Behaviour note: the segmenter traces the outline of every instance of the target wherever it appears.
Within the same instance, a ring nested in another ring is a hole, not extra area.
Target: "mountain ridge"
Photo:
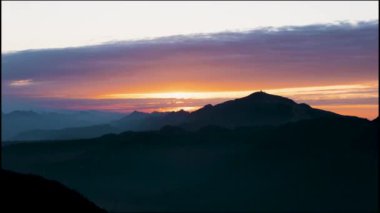
[[[331,112],[314,108],[304,103],[298,103],[288,98],[259,91],[238,99],[231,100],[214,105],[208,104],[201,108],[192,112],[188,112],[183,110],[168,112],[157,112],[147,113],[135,111],[117,120],[101,125],[76,128],[70,128],[54,130],[33,130],[21,133],[11,139],[14,140],[53,140],[94,138],[106,134],[120,133],[124,131],[144,131],[157,130],[167,125],[176,126],[190,130],[196,130],[205,126],[218,126],[226,128],[235,128],[243,126],[255,126],[278,125],[301,120],[322,117],[335,117],[344,116]],[[78,134],[83,131],[88,133],[84,134]]]

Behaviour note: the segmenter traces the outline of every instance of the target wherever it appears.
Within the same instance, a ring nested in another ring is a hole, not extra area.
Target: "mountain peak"
[[[269,94],[260,90],[259,92],[255,92],[245,97],[232,100],[221,103],[214,106],[208,105],[191,113],[190,119],[186,125],[193,128],[197,128],[208,125],[216,125],[230,128],[230,127],[234,128],[240,126],[251,126],[274,125],[278,125],[290,122],[306,119],[330,116],[337,116],[334,114],[326,111],[315,109],[305,104],[298,104],[294,101],[288,98],[276,95]]]
[[[251,100],[257,102],[277,103],[289,103],[294,104],[296,103],[292,100],[291,99],[276,95],[274,95],[264,92],[260,90],[261,91],[255,92],[245,97],[244,97],[240,99],[247,100]]]
[[[249,94],[251,95],[245,96],[248,97],[257,97],[261,96],[265,97],[266,96],[271,96],[271,95],[267,93],[262,91],[263,90],[261,90],[256,92]]]
[[[138,111],[132,111],[134,112],[130,113],[130,115],[141,115],[145,114],[145,113]]]
[[[133,111],[133,112],[126,116],[126,117],[131,118],[140,118],[144,117],[148,115],[147,113],[137,111]]]

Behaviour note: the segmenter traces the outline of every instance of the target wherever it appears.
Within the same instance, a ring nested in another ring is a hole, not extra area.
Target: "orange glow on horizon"
[[[264,90],[264,92],[287,97],[307,95],[313,94],[318,96],[313,99],[320,99],[318,98],[329,99],[360,98],[371,98],[378,97],[377,90],[378,86],[377,82],[368,82],[360,84],[339,85],[321,86],[303,87],[285,88]],[[206,99],[229,98],[241,98],[259,90],[255,89],[253,90],[231,91],[224,91],[212,92],[208,91],[200,92],[185,91],[173,92],[144,93],[127,93],[105,94],[93,97],[93,99],[147,99],[151,98],[162,99]]]
[[[225,101],[245,97],[258,90],[256,89],[248,90],[200,91],[173,90],[173,92],[164,92],[118,93],[109,93],[93,96],[89,96],[73,93],[70,96],[57,93],[53,96],[46,94],[38,95],[34,96],[28,95],[30,97],[46,99],[52,98],[56,99],[77,100],[89,100],[88,104],[76,104],[64,106],[70,109],[91,110],[103,110],[127,113],[135,110],[145,112],[162,111],[178,111],[182,109],[186,111],[193,111],[207,104],[217,104]],[[289,87],[270,89],[263,88],[264,92],[289,98],[299,103],[306,103],[314,107],[344,115],[350,115],[372,119],[378,117],[378,104],[374,100],[378,99],[378,82],[371,81],[362,83],[301,87]]]
[[[312,107],[337,113],[342,115],[355,116],[365,118],[372,120],[378,117],[379,115],[378,111],[379,109],[378,105],[314,105]]]
[[[378,117],[378,104],[372,103],[362,103],[358,100],[369,99],[373,100],[378,98],[378,82],[367,82],[352,84],[336,85],[318,86],[268,89],[262,91],[272,94],[290,98],[298,102],[303,102],[317,108],[334,112],[339,114],[356,116],[371,119]],[[223,102],[227,100],[235,99],[244,97],[259,90],[242,90],[238,91],[206,91],[202,92],[198,91],[155,92],[151,93],[117,93],[100,95],[91,99],[102,100],[155,99],[176,99],[172,104],[164,107],[150,108],[150,110],[144,109],[140,110],[145,112],[158,111],[178,111],[182,109],[186,111],[193,111],[201,107],[198,102],[203,100],[202,104],[210,100],[210,104],[215,104]],[[179,103],[182,106],[174,106]],[[342,104],[333,103],[337,101]],[[325,101],[329,101],[328,105]]]
[[[182,110],[186,111],[191,112],[195,111],[203,107],[204,106],[187,106],[183,107],[172,107],[160,108],[154,111],[163,112],[174,112],[172,111],[176,112]]]

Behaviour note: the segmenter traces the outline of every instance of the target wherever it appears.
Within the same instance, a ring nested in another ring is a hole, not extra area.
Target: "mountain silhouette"
[[[158,130],[166,125],[177,126],[189,130],[196,130],[206,126],[217,126],[227,128],[235,128],[247,126],[274,126],[307,119],[311,119],[323,117],[341,117],[338,114],[318,109],[313,108],[304,103],[299,104],[290,99],[284,97],[268,94],[264,92],[256,92],[248,96],[229,101],[213,106],[209,104],[198,110],[191,113],[183,110],[175,112],[161,112],[145,113],[136,111],[118,120],[101,125],[73,128],[68,128],[56,130],[32,130],[20,133],[10,139],[15,141],[34,140],[54,140],[77,139],[94,138],[105,134],[118,133],[125,131],[141,131]]]
[[[240,126],[251,126],[276,125],[307,119],[331,116],[339,116],[334,113],[312,108],[306,104],[298,104],[290,99],[279,96],[268,94],[264,92],[257,92],[245,97],[225,102],[214,106],[208,105],[192,113],[189,119],[184,126],[185,127],[198,128],[207,125],[215,125],[232,128]]]
[[[117,121],[111,123],[111,125],[123,130],[143,131],[148,130],[156,130],[166,125],[178,125],[185,121],[191,113],[181,110],[177,112],[159,112],[147,113],[139,112],[135,111],[129,115],[126,116]]]

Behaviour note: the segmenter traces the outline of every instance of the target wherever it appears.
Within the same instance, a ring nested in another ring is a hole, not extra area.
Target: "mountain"
[[[312,108],[306,104],[298,104],[290,99],[279,96],[268,94],[264,92],[256,92],[246,97],[225,102],[214,106],[208,105],[192,113],[190,117],[183,126],[191,128],[198,128],[207,125],[217,125],[232,128],[240,126],[251,126],[276,125],[307,119],[332,116],[338,116],[337,114]]]
[[[278,125],[308,119],[324,117],[339,117],[340,115],[330,112],[313,108],[308,105],[303,103],[299,104],[290,99],[261,92],[257,92],[245,97],[229,101],[213,106],[208,104],[202,108],[191,113],[182,110],[177,112],[161,112],[145,113],[136,111],[120,119],[102,125],[74,128],[68,128],[57,130],[34,130],[21,133],[9,139],[21,141],[29,140],[53,140],[91,138],[98,137],[103,134],[112,133],[120,133],[124,131],[140,131],[157,130],[166,125],[178,126],[188,130],[196,130],[205,126],[213,125],[228,128],[235,128],[245,126],[255,126]]]
[[[39,130],[37,134],[40,134],[41,130],[55,130],[64,128],[81,127],[106,123],[120,118],[122,115],[118,113],[114,113],[95,111],[86,111],[64,112],[45,112],[23,111],[14,111],[9,113],[2,113],[2,119],[1,117],[2,126],[2,141],[9,140],[13,138],[17,135],[26,131]]]
[[[23,211],[31,212],[89,212],[107,212],[94,204],[86,199],[81,195],[73,190],[70,189],[55,181],[47,180],[39,176],[22,174],[1,169],[1,187],[3,195],[1,207],[3,211],[14,212],[25,212]]]
[[[100,137],[105,134],[116,133],[120,133],[127,130],[132,131],[145,131],[158,129],[165,125],[177,125],[184,121],[190,113],[182,110],[177,112],[161,112],[145,113],[136,111],[119,119],[106,124],[61,129],[53,130],[31,130],[22,132],[9,139],[16,141],[26,141],[49,140],[58,140],[81,139]],[[6,142],[3,144],[7,144],[10,142]]]
[[[36,142],[13,144],[2,148],[2,164],[3,168],[19,172],[37,174],[49,179],[56,180],[79,192],[103,208],[111,212],[193,212],[198,211],[227,212],[378,212],[378,123],[359,118],[340,116],[324,116],[271,126],[246,126],[233,129],[215,126],[205,126],[193,132],[178,126],[166,126],[157,131],[135,132],[130,131],[119,134],[109,134],[93,139],[62,141],[53,143],[45,142]]]
[[[373,122],[378,124],[379,122],[379,117],[375,118],[372,122]]]
[[[135,131],[157,130],[166,125],[179,125],[185,121],[190,115],[190,113],[183,110],[176,112],[158,112],[148,113],[134,112],[127,116],[115,122],[110,124],[119,128],[119,129]]]

